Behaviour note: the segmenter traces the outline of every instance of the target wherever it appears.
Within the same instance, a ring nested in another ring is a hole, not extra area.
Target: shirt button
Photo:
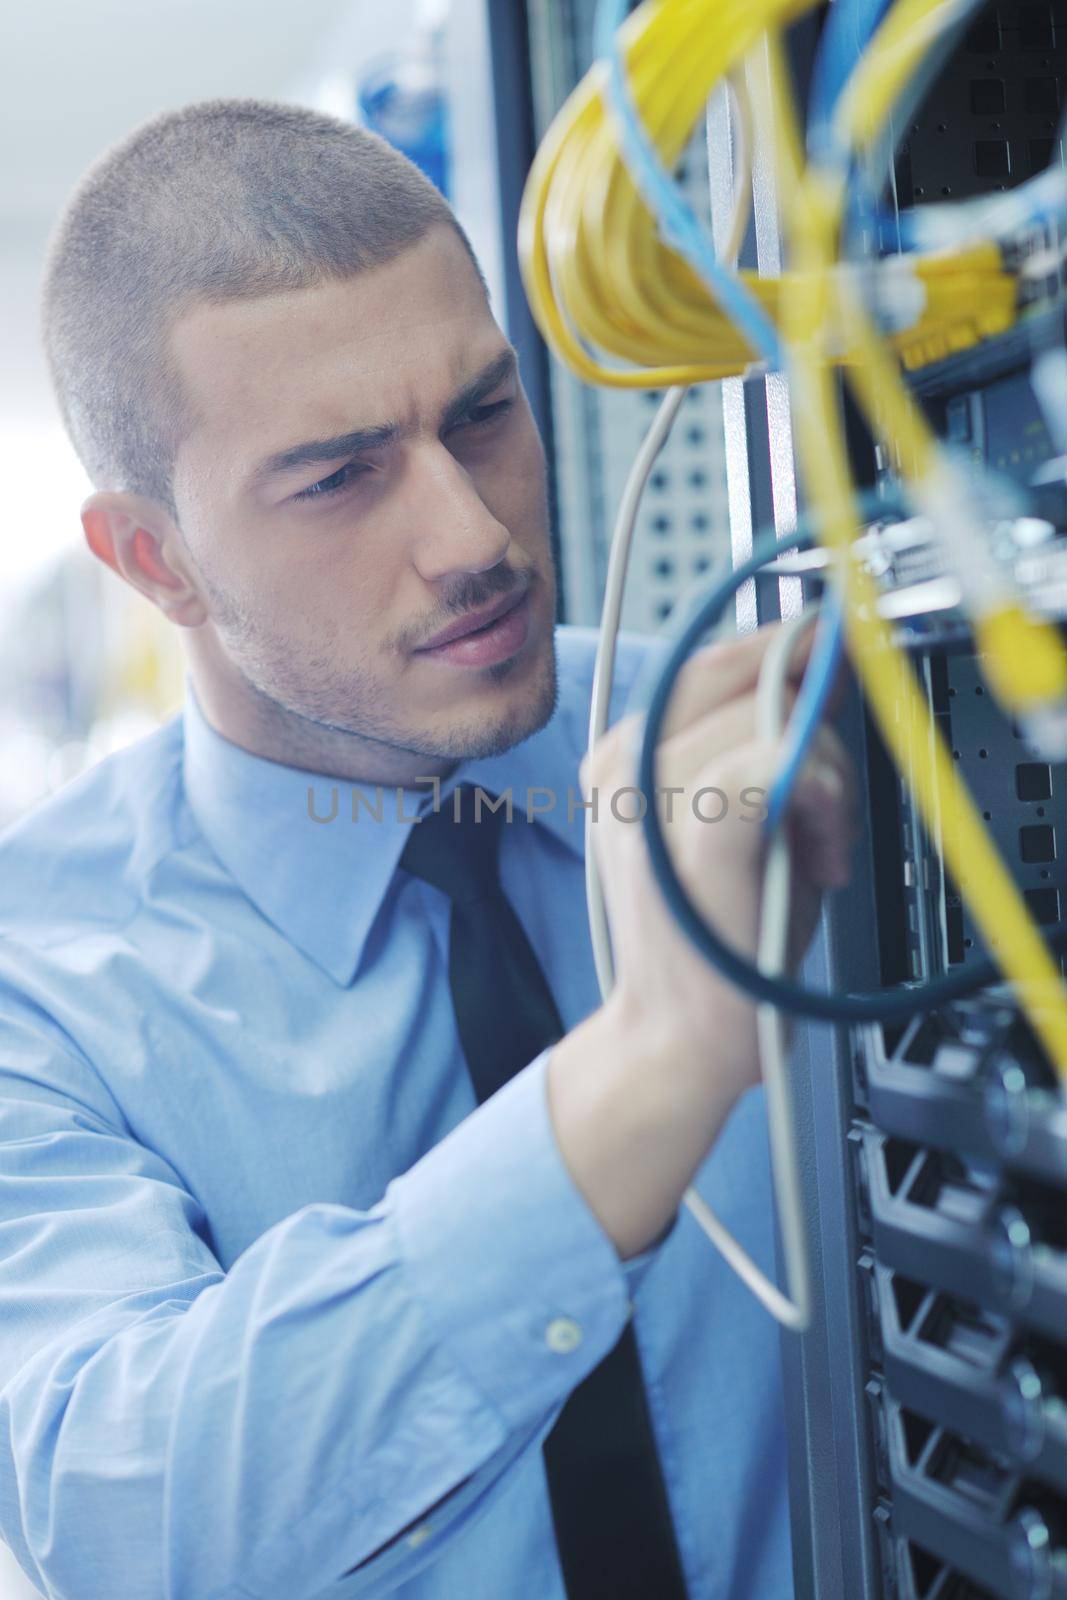
[[[556,1317],[548,1324],[545,1333],[546,1342],[550,1349],[557,1353],[569,1353],[576,1349],[581,1342],[583,1336],[581,1326],[569,1317]]]
[[[417,1548],[431,1536],[432,1530],[430,1524],[424,1523],[413,1530],[407,1539],[408,1546],[412,1548]]]

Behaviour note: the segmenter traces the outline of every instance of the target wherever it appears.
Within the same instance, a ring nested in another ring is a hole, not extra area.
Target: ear
[[[170,621],[189,627],[200,626],[209,616],[194,583],[187,576],[182,558],[182,542],[176,524],[163,506],[145,497],[124,491],[103,490],[92,493],[81,507],[81,520],[87,544],[94,555],[115,571],[117,575],[156,605]]]

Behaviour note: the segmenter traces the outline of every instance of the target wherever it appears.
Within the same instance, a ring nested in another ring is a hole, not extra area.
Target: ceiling
[[[371,22],[375,0],[148,0],[35,0],[7,0],[0,39],[0,222],[46,226],[87,165],[110,144],[154,112],[199,99],[237,94],[284,99],[298,76],[323,59],[330,40],[347,23]]]

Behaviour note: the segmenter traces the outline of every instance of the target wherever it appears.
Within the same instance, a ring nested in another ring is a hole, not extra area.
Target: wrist
[[[738,1095],[716,1075],[713,1045],[693,1049],[668,1019],[653,1018],[635,1008],[627,996],[614,994],[552,1049],[546,1074],[551,1118],[560,1152],[573,1178],[624,1260],[648,1248],[669,1226],[689,1182],[710,1148]]]
[[[691,1006],[664,1004],[653,1006],[618,984],[602,1008],[604,1037],[618,1053],[619,1059],[629,1061],[632,1072],[642,1074],[663,1104],[663,1109],[674,1108],[682,1114],[692,1114],[699,1105],[717,1111],[720,1101],[729,1109],[759,1078],[754,1006],[734,990],[728,993],[721,1007],[709,1007],[706,1016],[694,1018]]]

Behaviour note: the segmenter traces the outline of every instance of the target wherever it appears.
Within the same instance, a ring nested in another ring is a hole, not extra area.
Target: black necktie
[[[569,1396],[542,1447],[557,1545],[569,1600],[686,1600],[686,1590],[648,1409],[641,1367],[631,1319],[615,1347]],[[483,800],[476,821],[474,786],[460,784],[437,809],[413,825],[399,865],[446,893],[451,899],[449,977],[459,1035],[479,1104],[565,1032],[545,975],[499,880],[498,855],[506,804],[494,813]]]

